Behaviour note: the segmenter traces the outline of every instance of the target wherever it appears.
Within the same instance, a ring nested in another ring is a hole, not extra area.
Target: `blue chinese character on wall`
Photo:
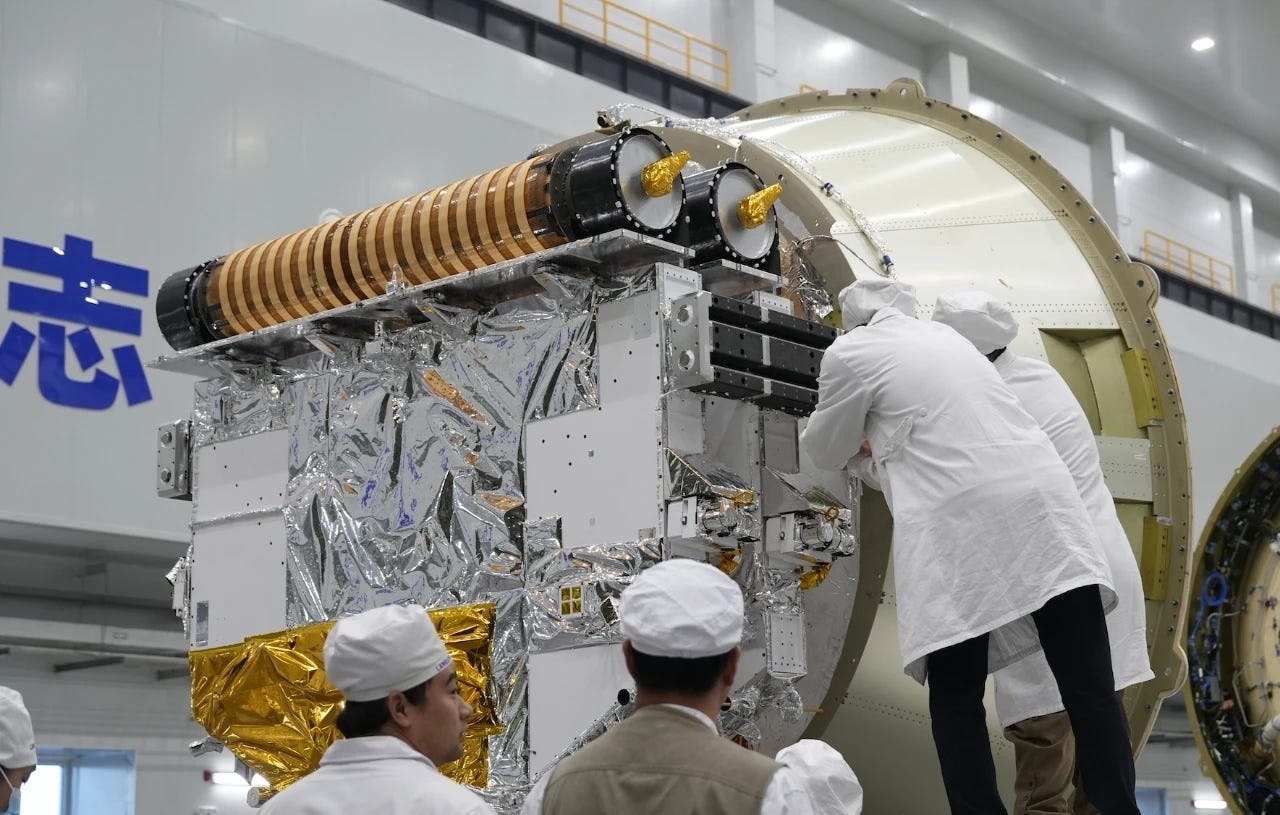
[[[112,407],[122,389],[130,406],[151,400],[152,396],[136,346],[130,343],[110,348],[117,377],[98,367],[107,358],[91,330],[97,328],[134,336],[142,336],[142,308],[110,302],[123,295],[141,298],[145,302],[148,295],[148,271],[94,257],[92,241],[67,234],[61,249],[5,238],[3,242],[2,266],[48,276],[61,283],[47,288],[9,281],[8,304],[10,312],[40,317],[36,333],[17,321],[11,322],[0,343],[0,381],[12,386],[37,343],[37,376],[40,393],[48,401],[58,405],[99,411]],[[68,346],[76,371],[69,371]]]

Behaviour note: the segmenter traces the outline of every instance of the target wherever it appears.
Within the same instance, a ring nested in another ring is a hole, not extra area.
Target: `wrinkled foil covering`
[[[190,616],[190,597],[191,591],[190,576],[194,544],[189,544],[187,551],[174,565],[166,575],[166,580],[173,589],[173,607],[176,614],[182,622],[184,635],[189,634]]]
[[[489,737],[488,762],[489,785],[478,792],[500,811],[512,811],[518,806],[528,788],[527,656],[529,652],[524,622],[525,594],[521,589],[491,595],[496,608],[490,651],[491,674],[490,693],[498,721],[504,724],[502,731]]]
[[[753,748],[759,747],[765,735],[762,725],[767,727],[770,719],[776,717],[786,723],[797,723],[805,713],[803,700],[793,681],[775,678],[762,671],[730,695],[730,707],[720,714],[718,723],[723,735],[729,738],[739,738]]]
[[[483,312],[437,305],[430,309],[430,323],[394,333],[370,345],[357,365],[319,378],[300,379],[291,386],[294,438],[284,513],[289,532],[287,614],[291,626],[353,613],[384,603],[411,600],[429,607],[469,602],[521,587],[522,556],[519,537],[524,515],[523,476],[519,461],[523,423],[598,405],[594,309],[602,295],[587,279],[546,274],[547,292],[505,303]]]
[[[326,622],[251,638],[240,644],[189,653],[192,682],[192,713],[196,721],[248,766],[268,780],[273,794],[315,769],[328,746],[339,736],[334,723],[343,703],[342,695],[328,684],[323,665],[323,645],[333,622]],[[461,694],[475,710],[463,739],[463,758],[441,767],[441,772],[459,782],[484,787],[489,775],[488,737],[503,731],[499,710],[490,695],[491,655],[495,606],[486,603],[433,610],[429,613],[454,661]]]
[[[662,544],[655,538],[629,543],[600,544],[566,549],[561,542],[558,517],[526,523],[524,536],[528,615],[526,621],[530,650],[537,652],[590,644],[621,642],[618,627],[618,604],[621,593],[640,572],[663,559]],[[570,600],[569,614],[562,603],[562,590],[569,590],[571,599],[575,588],[580,590],[580,609]]]
[[[739,507],[749,507],[757,502],[756,493],[737,476],[725,470],[708,457],[696,455],[682,455],[668,448],[666,454],[666,482],[669,496],[724,497]]]
[[[834,310],[825,281],[818,270],[806,261],[805,243],[785,234],[779,243],[780,255],[780,271],[783,282],[781,294],[789,298],[797,308],[796,315],[820,321],[826,319]]]

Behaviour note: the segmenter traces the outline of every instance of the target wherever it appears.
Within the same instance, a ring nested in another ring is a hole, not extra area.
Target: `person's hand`
[[[859,449],[859,454],[864,456],[871,457],[872,455],[872,451],[868,439],[864,438]]]

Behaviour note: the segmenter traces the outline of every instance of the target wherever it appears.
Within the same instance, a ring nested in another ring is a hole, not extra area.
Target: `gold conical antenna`
[[[650,197],[657,198],[670,194],[673,189],[675,180],[690,159],[690,154],[683,150],[657,160],[643,168],[641,175],[641,180],[643,188]]]
[[[782,184],[775,183],[744,198],[738,204],[738,218],[742,226],[748,229],[753,229],[762,225],[766,222],[769,210],[782,194]]]

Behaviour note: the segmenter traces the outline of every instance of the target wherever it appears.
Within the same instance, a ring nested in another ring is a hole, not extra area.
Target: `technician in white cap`
[[[788,767],[720,736],[715,723],[723,702],[734,685],[741,652],[744,602],[738,585],[718,569],[693,560],[675,559],[648,568],[622,593],[619,613],[625,663],[636,684],[635,713],[544,775],[524,802],[523,815],[690,815],[709,812],[718,815],[795,815],[815,813],[861,813],[860,799],[844,808],[817,808],[810,793],[810,785],[821,787],[823,781],[814,774],[832,772],[838,763],[843,779],[857,779],[834,751],[819,754],[825,763],[815,767],[805,764],[805,751],[792,755]],[[847,781],[835,781],[842,794],[848,791]]]
[[[32,722],[21,695],[16,690],[0,686],[0,773],[4,783],[0,785],[0,813],[19,813],[20,788],[36,769],[37,757]]]
[[[325,669],[330,682],[342,692],[347,702],[336,723],[345,738],[330,745],[316,770],[267,802],[263,815],[349,815],[360,812],[381,815],[493,815],[493,810],[474,792],[438,774],[437,767],[462,756],[461,738],[473,709],[459,695],[454,664],[425,610],[418,605],[382,607],[340,620],[330,632],[324,647]]]
[[[1038,359],[1016,355],[1006,349],[1018,334],[1018,323],[1007,306],[984,292],[971,291],[938,297],[932,320],[955,329],[994,363],[995,370],[1014,392],[1022,406],[1042,426],[1071,473],[1107,559],[1120,605],[1106,618],[1116,692],[1152,678],[1146,636],[1145,602],[1138,565],[1103,478],[1097,444],[1091,424],[1066,382],[1051,365]],[[1072,729],[1054,678],[1041,652],[995,673],[996,709],[1007,739],[1014,744],[1017,768],[1015,814],[1085,812],[1084,793],[1075,777],[1078,765]],[[1099,676],[1102,670],[1079,664],[1078,669]],[[1075,785],[1075,805],[1068,797]]]
[[[1059,679],[1068,710],[1091,724],[1077,727],[1082,749],[1095,755],[1082,769],[1090,797],[1106,815],[1137,815],[1133,763],[1123,719],[1115,710],[1103,614],[1116,603],[1105,558],[1070,474],[1046,436],[988,362],[948,326],[916,320],[914,288],[891,278],[859,280],[840,293],[845,333],[824,352],[819,383],[819,400],[801,439],[817,467],[875,473],[894,518],[893,547],[900,645],[905,672],[921,683],[928,679],[931,725],[952,813],[991,815],[1006,813],[999,795],[982,700],[987,675],[1043,647]],[[1106,682],[1089,681],[1068,663],[1095,665],[1106,672]]]

